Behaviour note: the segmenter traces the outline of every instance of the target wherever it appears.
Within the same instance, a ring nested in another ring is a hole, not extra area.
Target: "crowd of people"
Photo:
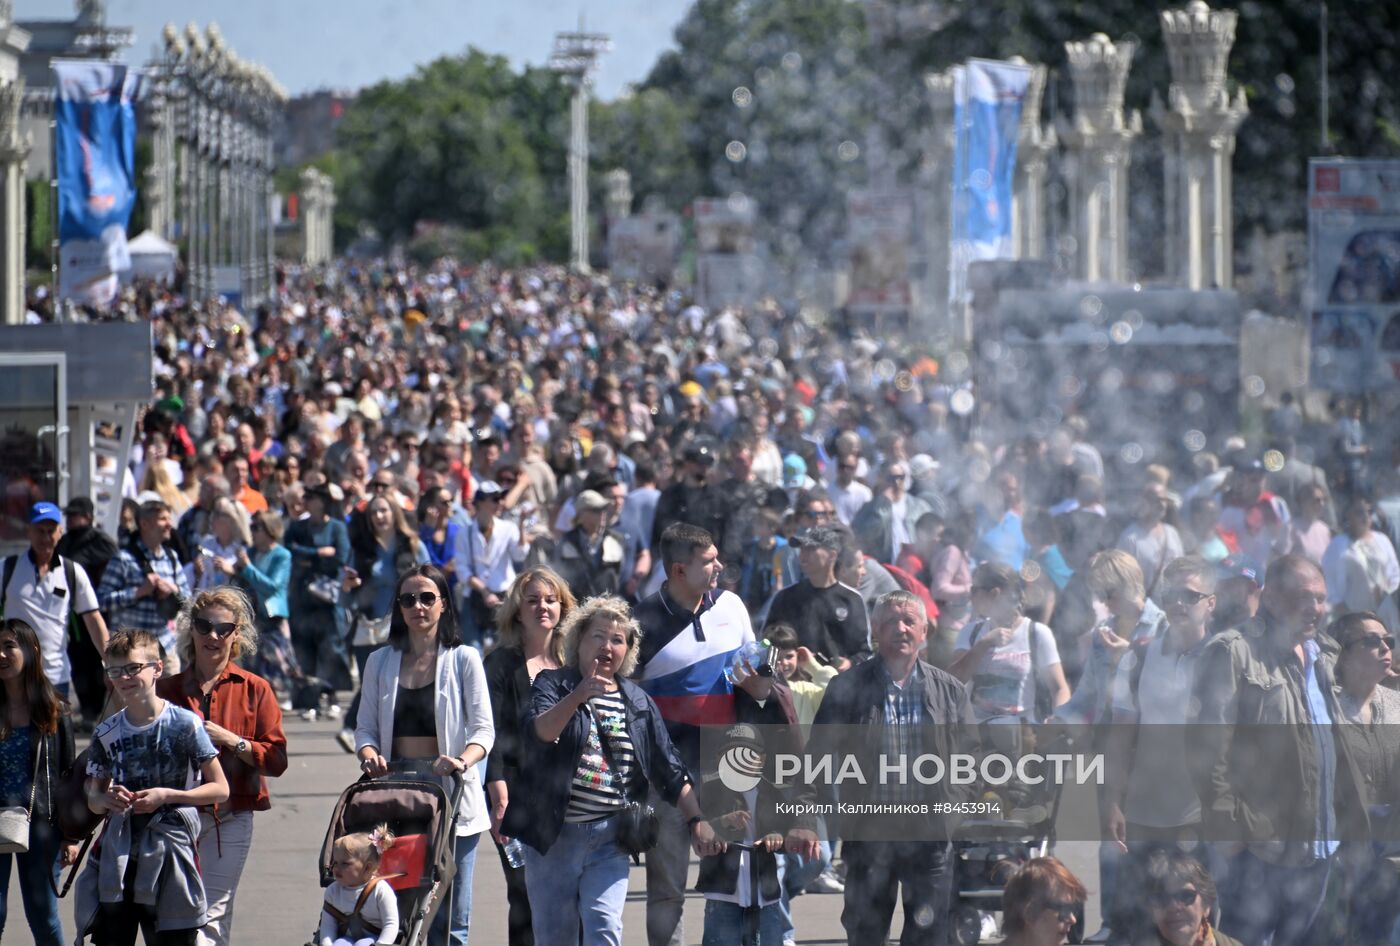
[[[454,890],[428,941],[467,943],[478,842],[489,836],[506,877],[510,944],[620,944],[631,855],[645,859],[648,943],[681,943],[691,854],[699,856],[705,943],[791,943],[803,891],[841,893],[848,942],[884,943],[902,897],[904,944],[948,942],[956,903],[958,820],[931,814],[917,839],[872,840],[838,818],[775,817],[776,801],[830,801],[817,786],[733,792],[703,777],[702,730],[718,725],[762,756],[769,724],[792,728],[797,745],[847,741],[850,752],[943,749],[947,732],[1017,722],[1048,734],[1080,730],[1109,762],[1100,794],[1099,942],[1199,946],[1390,943],[1400,904],[1388,830],[1400,752],[1391,660],[1400,585],[1400,472],[1373,460],[1354,410],[1330,430],[1287,399],[1248,440],[1230,415],[1204,445],[1163,449],[1152,466],[1105,457],[1086,417],[1103,405],[1066,401],[1058,425],[999,434],[976,424],[975,392],[924,353],[775,306],[708,312],[672,293],[549,268],[515,271],[443,263],[426,268],[378,263],[282,274],[275,303],[247,314],[142,286],[126,305],[152,325],[157,385],[124,471],[118,535],[104,533],[91,497],[33,504],[26,517],[29,552],[6,559],[0,589],[1,795],[30,814],[27,845],[0,856],[0,885],[16,861],[30,933],[44,946],[63,940],[52,880],[100,820],[106,825],[77,877],[78,921],[96,944],[234,942],[235,899],[270,783],[288,767],[284,712],[319,721],[372,779],[410,762],[462,791],[453,840]],[[403,929],[377,868],[395,840],[388,825],[335,844],[318,940],[324,946],[392,943]],[[1087,887],[1054,858],[1032,858],[1003,880],[1006,943],[1061,944],[1084,917]],[[772,650],[764,667],[733,661],[755,639]],[[1170,418],[1144,418],[1165,445],[1183,443]],[[917,801],[909,786],[891,786],[879,801]]]

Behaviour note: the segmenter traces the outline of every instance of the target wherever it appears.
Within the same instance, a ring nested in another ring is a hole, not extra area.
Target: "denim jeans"
[[[1222,932],[1252,946],[1332,946],[1338,941],[1330,932],[1333,918],[1326,915],[1326,891],[1335,865],[1332,860],[1321,860],[1304,867],[1280,866],[1261,861],[1247,850],[1230,859],[1224,881],[1219,886],[1219,899],[1222,907],[1220,928]]]
[[[660,824],[657,844],[645,857],[647,908],[647,935],[649,946],[681,946],[684,939],[683,915],[691,848],[690,835],[678,808],[659,800],[655,806]]]
[[[46,821],[36,820],[31,823],[30,850],[23,854],[0,854],[0,934],[3,934],[6,918],[6,898],[13,861],[17,860],[21,898],[29,928],[36,946],[63,946],[63,937],[57,900],[50,885],[50,878],[58,874],[57,860],[60,842],[51,824]]]
[[[626,900],[630,861],[616,841],[617,817],[601,821],[578,824],[564,823],[558,837],[546,853],[541,854],[528,844],[524,845],[526,882],[530,898],[535,943],[545,946],[570,946],[578,943],[581,929],[583,946],[622,946],[622,913]]]
[[[456,836],[455,843],[456,872],[452,887],[452,898],[449,936],[447,911],[440,910],[434,920],[428,940],[431,946],[467,946],[472,898],[473,875],[478,844],[483,834]]]
[[[780,876],[783,894],[779,905],[783,915],[784,939],[795,939],[795,928],[792,918],[791,901],[803,892],[806,886],[831,865],[832,856],[830,843],[823,838],[820,842],[820,854],[816,860],[807,860],[795,854],[784,854],[779,859]]]
[[[745,927],[745,908],[735,903],[706,898],[702,946],[783,946],[785,918],[779,901],[760,908],[758,937],[757,942],[748,942],[743,939]]]
[[[897,897],[903,900],[904,920],[900,946],[943,946],[948,932],[952,886],[951,844],[918,841],[900,842],[858,842],[846,840],[843,844],[843,855],[847,868],[844,904],[841,919],[847,934],[848,946],[883,946],[887,941]]]
[[[253,832],[254,811],[223,812],[216,826],[212,813],[201,811],[201,831],[199,839],[199,852],[201,875],[205,885],[208,910],[206,925],[200,932],[199,946],[228,946],[232,941],[233,909],[237,888],[250,851]]]

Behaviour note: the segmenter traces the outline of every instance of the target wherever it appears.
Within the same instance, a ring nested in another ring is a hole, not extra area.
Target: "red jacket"
[[[229,785],[229,800],[216,807],[221,811],[264,810],[271,808],[267,777],[278,777],[286,770],[288,762],[280,705],[273,689],[263,678],[230,663],[209,694],[209,720],[244,738],[249,744],[254,763],[252,767],[237,758],[231,749],[220,749],[219,760]],[[157,695],[204,718],[204,697],[191,669],[157,681]]]

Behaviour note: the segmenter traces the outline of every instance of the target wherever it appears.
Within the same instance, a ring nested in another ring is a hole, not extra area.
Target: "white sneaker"
[[[301,719],[308,721],[315,721],[318,717],[319,714],[317,708],[309,708],[301,712]]]
[[[808,884],[805,889],[805,893],[820,893],[835,894],[844,893],[845,888],[843,882],[836,877],[829,868]]]
[[[326,716],[332,720],[339,720],[343,714],[343,710],[339,704],[331,704],[326,710]]]
[[[353,731],[346,729],[342,729],[335,737],[337,742],[347,753],[355,754],[355,739]]]

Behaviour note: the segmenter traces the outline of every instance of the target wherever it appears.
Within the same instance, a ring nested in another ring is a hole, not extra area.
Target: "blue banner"
[[[975,260],[1007,258],[1012,255],[1011,235],[1014,175],[1022,107],[1032,72],[1028,66],[1006,62],[974,59],[955,70],[955,141],[953,187],[951,300],[958,303],[966,293],[966,265]]]
[[[55,106],[55,175],[58,187],[60,254],[60,297],[99,303],[107,301],[116,290],[116,274],[131,267],[126,245],[126,230],[136,197],[134,157],[137,125],[134,103],[140,88],[140,74],[119,63],[57,60],[52,63],[57,91]]]

